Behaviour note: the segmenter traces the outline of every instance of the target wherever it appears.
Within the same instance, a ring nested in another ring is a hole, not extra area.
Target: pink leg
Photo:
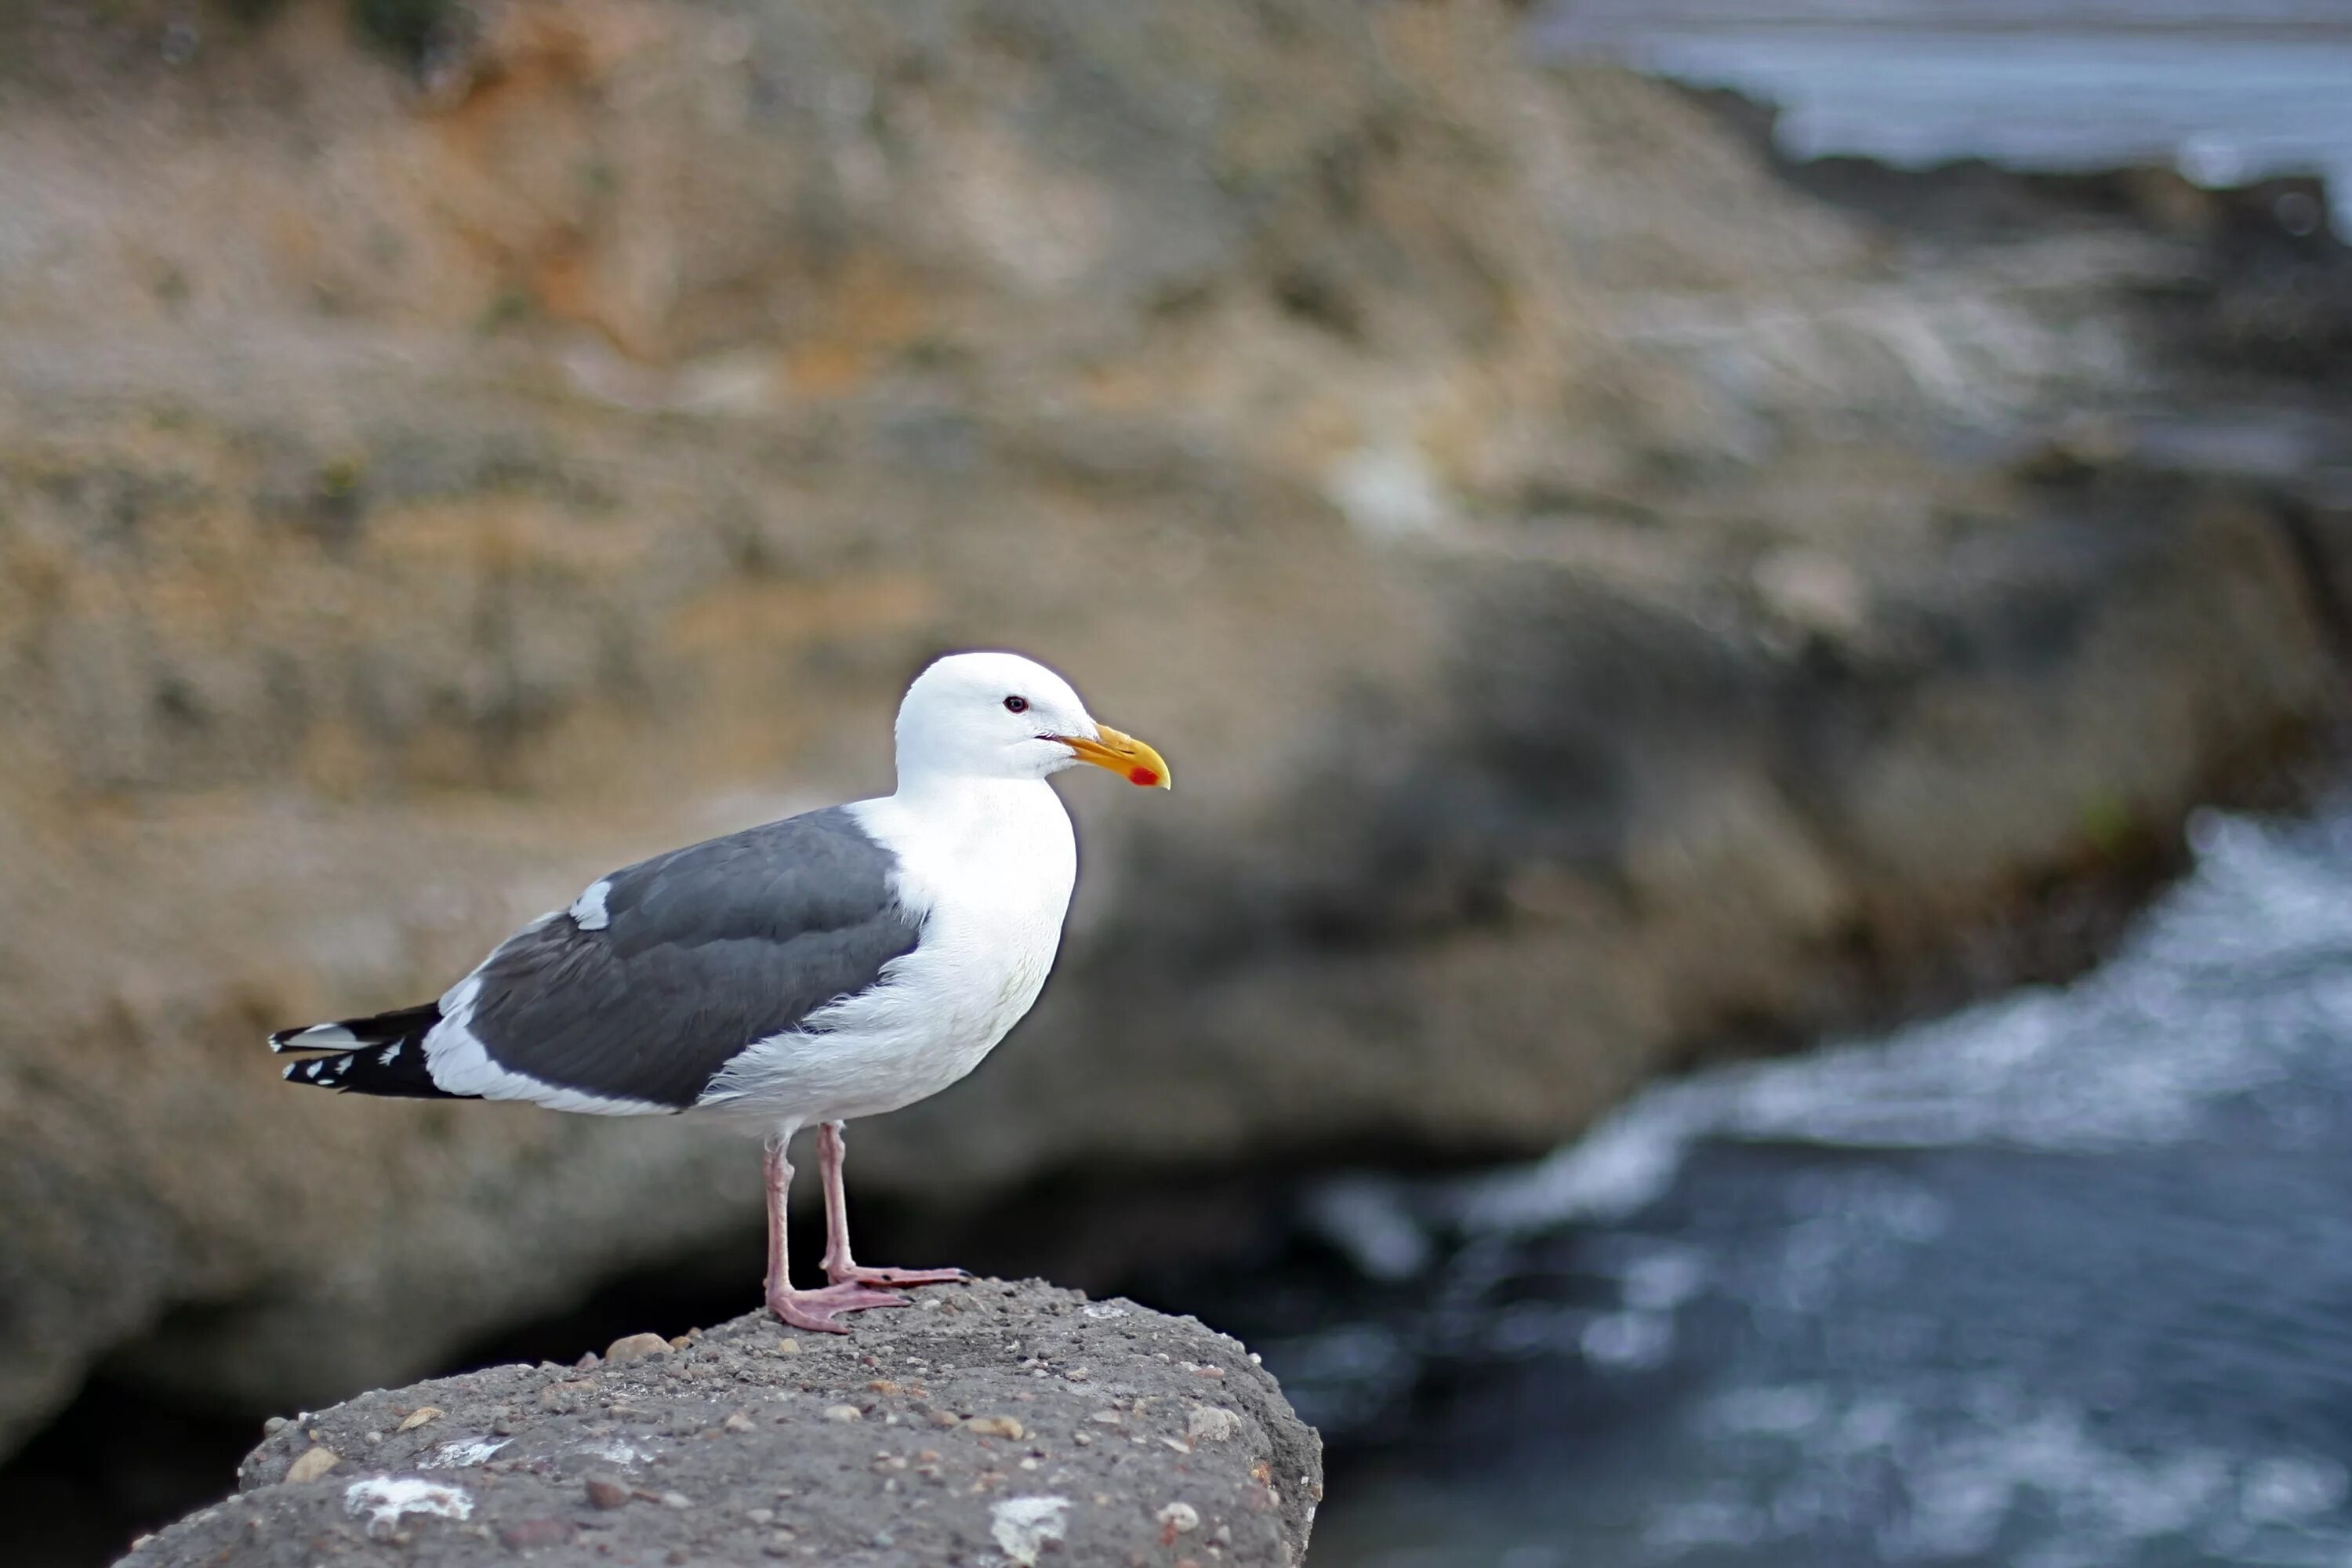
[[[852,1258],[845,1209],[843,1166],[845,1154],[845,1122],[832,1121],[820,1124],[817,1141],[827,1221],[828,1245],[822,1263],[828,1279],[835,1285],[887,1286],[908,1287],[934,1284],[968,1282],[972,1277],[961,1268],[918,1270],[858,1267]]]
[[[770,1141],[765,1149],[765,1178],[769,1261],[764,1290],[769,1310],[786,1324],[811,1331],[845,1333],[848,1328],[835,1320],[840,1314],[880,1307],[908,1305],[907,1298],[850,1283],[835,1283],[814,1291],[795,1290],[790,1284],[786,1225],[788,1192],[793,1172],[785,1157],[785,1140],[781,1136]]]

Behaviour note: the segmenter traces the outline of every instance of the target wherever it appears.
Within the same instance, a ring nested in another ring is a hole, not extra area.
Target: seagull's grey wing
[[[746,1046],[795,1026],[822,1005],[876,984],[887,964],[916,947],[920,924],[898,907],[892,886],[896,857],[868,836],[848,810],[834,806],[650,858],[601,879],[572,907],[509,939],[480,969],[467,1026],[496,1066],[562,1089],[685,1109]]]

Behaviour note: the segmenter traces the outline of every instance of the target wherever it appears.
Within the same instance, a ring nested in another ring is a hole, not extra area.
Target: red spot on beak
[[[1138,766],[1131,769],[1128,774],[1130,783],[1138,786],[1148,787],[1160,784],[1160,774],[1149,767]]]

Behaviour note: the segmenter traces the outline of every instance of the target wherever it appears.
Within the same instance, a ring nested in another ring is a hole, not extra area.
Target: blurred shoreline
[[[2352,12],[2324,0],[2287,0],[2220,10],[2154,0],[2073,0],[2043,6],[1978,2],[1958,6],[1902,0],[1867,5],[1696,0],[1643,5],[1618,0],[1559,0],[1530,25],[1534,47],[1547,58],[1609,58],[1696,88],[1734,90],[1775,108],[1774,146],[1791,160],[1856,156],[1916,171],[1979,158],[2024,173],[2090,173],[2141,165],[2172,168],[2208,189],[2242,186],[2281,177],[2320,181],[2339,235],[2352,237],[2352,122],[2340,110],[2346,82],[2352,81]]]

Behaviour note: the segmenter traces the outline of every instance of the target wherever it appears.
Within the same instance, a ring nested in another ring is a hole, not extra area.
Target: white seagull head
[[[946,656],[928,667],[911,685],[901,705],[896,725],[898,768],[902,793],[909,784],[949,778],[1038,780],[1082,762],[1115,772],[1139,786],[1170,787],[1168,766],[1153,747],[1095,721],[1074,689],[1064,679],[1037,662],[1010,652],[975,652]]]

